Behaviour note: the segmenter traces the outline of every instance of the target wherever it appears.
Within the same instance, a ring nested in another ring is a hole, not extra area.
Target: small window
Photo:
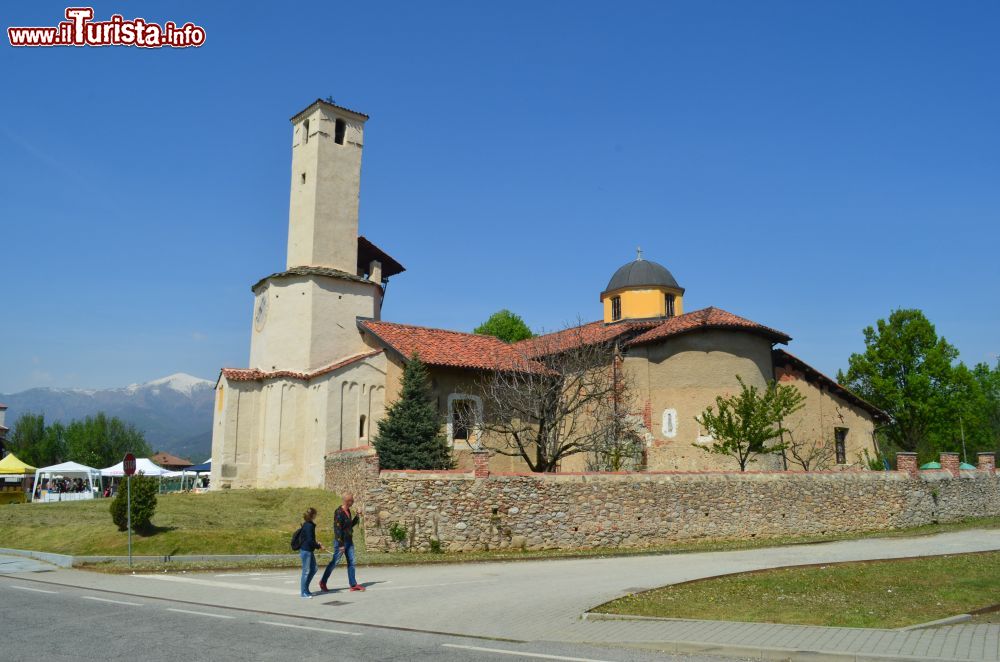
[[[335,142],[338,144],[343,145],[345,141],[346,127],[346,121],[342,119],[336,119],[335,124]]]
[[[620,296],[616,296],[611,298],[611,315],[612,321],[617,321],[621,319],[621,300]]]
[[[675,316],[675,295],[669,293],[665,295],[665,316],[669,318]]]
[[[663,411],[662,424],[662,433],[665,438],[672,438],[676,437],[677,431],[677,413],[675,409],[667,409]]]
[[[470,438],[469,424],[474,421],[475,409],[475,403],[470,400],[458,400],[453,402],[452,417],[452,440],[468,441]]]
[[[837,427],[839,428],[835,428],[835,438],[836,460],[837,464],[847,464],[846,449],[846,439],[848,432],[848,428]]]
[[[306,182],[306,174],[307,173],[303,172],[301,174],[301,184],[303,184],[303,186]]]
[[[303,122],[302,129],[303,133],[302,138],[302,144],[307,144],[309,141],[309,131],[310,123],[308,119]]]
[[[366,439],[366,424],[367,420],[365,415],[360,415],[359,434],[359,439]]]

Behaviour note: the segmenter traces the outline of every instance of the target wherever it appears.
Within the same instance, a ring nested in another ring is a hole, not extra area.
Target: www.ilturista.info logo
[[[8,27],[7,31],[10,44],[16,47],[91,46],[130,46],[144,48],[176,48],[199,47],[204,44],[206,37],[205,29],[190,22],[180,26],[170,20],[161,25],[138,18],[127,20],[120,14],[112,15],[108,21],[93,21],[94,11],[92,7],[68,7],[65,11],[66,21],[61,21],[56,27]]]

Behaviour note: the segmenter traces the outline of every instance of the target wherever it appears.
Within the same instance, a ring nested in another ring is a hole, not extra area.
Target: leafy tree
[[[890,415],[893,422],[881,432],[893,448],[906,451],[926,451],[936,447],[940,449],[942,437],[953,427],[957,430],[961,396],[955,400],[956,391],[964,390],[955,382],[956,373],[953,363],[958,355],[958,350],[938,335],[934,327],[921,311],[901,309],[892,312],[887,320],[878,320],[875,326],[864,328],[865,352],[851,355],[847,372],[838,372],[838,380]]]
[[[378,454],[380,467],[386,469],[449,469],[453,467],[453,458],[442,430],[442,423],[431,395],[427,368],[415,353],[406,364],[402,375],[400,396],[388,409],[383,419],[379,421],[377,434],[373,440],[373,444]]]
[[[727,397],[717,396],[715,409],[711,405],[696,420],[716,440],[708,446],[693,444],[706,452],[732,456],[738,461],[741,471],[745,471],[747,464],[755,461],[757,455],[780,452],[788,446],[780,441],[772,442],[788,431],[782,424],[782,420],[803,407],[805,398],[796,387],[788,385],[779,385],[772,379],[763,391],[754,386],[748,386],[738,377],[741,393]]]
[[[131,452],[140,457],[148,456],[151,452],[142,432],[133,425],[127,423],[116,417],[108,417],[102,411],[93,416],[89,416],[82,420],[74,420],[66,427],[65,434],[67,455],[76,461],[89,466],[104,467],[120,462],[126,453]]]
[[[495,336],[508,344],[533,337],[533,333],[520,316],[506,309],[503,309],[491,315],[483,324],[474,329],[475,334]]]
[[[131,477],[132,529],[138,532],[151,532],[151,520],[155,513],[159,484],[156,478],[139,473]],[[126,531],[128,527],[127,504],[128,490],[124,479],[109,508],[113,521],[117,526],[119,531]]]
[[[23,461],[35,467],[42,467],[66,461],[67,456],[64,439],[64,427],[57,423],[50,426],[46,426],[43,414],[25,413],[18,418],[6,444],[8,451],[14,454]]]

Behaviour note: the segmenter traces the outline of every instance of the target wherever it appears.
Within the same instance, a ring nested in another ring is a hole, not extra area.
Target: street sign
[[[128,552],[129,566],[132,567],[132,535],[131,512],[131,477],[136,473],[136,457],[131,453],[127,453],[123,459],[123,472],[126,476],[127,488],[127,518],[128,540]]]

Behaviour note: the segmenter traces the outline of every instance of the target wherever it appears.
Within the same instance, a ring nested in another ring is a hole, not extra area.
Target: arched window
[[[362,414],[360,417],[359,432],[359,439],[366,439],[366,415]]]
[[[662,424],[662,433],[665,438],[674,438],[677,434],[677,413],[675,409],[667,409],[663,411]]]

